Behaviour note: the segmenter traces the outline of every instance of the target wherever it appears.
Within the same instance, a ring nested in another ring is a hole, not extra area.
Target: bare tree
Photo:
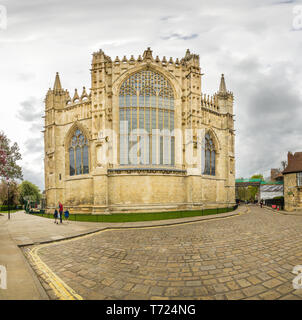
[[[287,166],[287,161],[281,161],[282,170],[286,170],[285,169]]]

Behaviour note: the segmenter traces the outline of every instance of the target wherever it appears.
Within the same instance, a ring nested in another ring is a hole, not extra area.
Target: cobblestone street
[[[73,240],[59,242],[43,247],[39,250],[39,257],[55,274],[84,299],[302,299],[302,289],[297,290],[293,288],[292,281],[296,276],[292,272],[294,266],[302,264],[302,216],[288,216],[252,206],[249,212],[238,216],[172,226],[162,227],[119,230],[109,230]],[[56,298],[51,288],[43,281],[41,282],[52,299]],[[29,247],[24,251],[28,252],[34,247]]]

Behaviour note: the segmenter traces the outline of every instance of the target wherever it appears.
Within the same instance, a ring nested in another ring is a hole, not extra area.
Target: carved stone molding
[[[114,169],[108,169],[108,174],[156,174],[160,173],[165,175],[174,174],[186,175],[187,171],[185,170],[169,168],[116,168]]]

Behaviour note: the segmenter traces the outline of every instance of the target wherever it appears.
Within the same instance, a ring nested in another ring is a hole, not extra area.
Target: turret
[[[219,92],[217,92],[221,95],[225,95],[227,93],[226,88],[225,80],[224,78],[224,74],[222,74],[219,88]]]
[[[55,91],[60,91],[62,90],[61,81],[60,83],[59,73],[57,72],[56,74],[55,81],[53,89]]]
[[[59,75],[57,71],[55,78],[54,87],[53,85],[53,90],[49,89],[46,96],[45,104],[45,108],[46,110],[54,108],[55,109],[63,109],[66,105],[68,98],[68,92],[63,89],[61,83]]]
[[[231,92],[227,91],[226,86],[224,75],[222,73],[218,92],[216,95],[218,99],[218,105],[221,113],[228,113],[232,115],[233,113],[233,95]]]

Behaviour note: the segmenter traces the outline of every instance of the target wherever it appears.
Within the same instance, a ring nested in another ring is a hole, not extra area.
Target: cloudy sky
[[[203,93],[211,94],[217,91],[221,73],[225,74],[227,88],[234,92],[236,121],[236,177],[248,177],[255,173],[263,173],[266,177],[272,167],[280,167],[280,162],[286,159],[287,151],[302,151],[302,58],[302,20],[299,16],[299,9],[302,15],[302,1],[272,0],[229,0],[224,1],[212,0],[168,0],[136,1],[108,0],[65,1],[61,0],[0,0],[0,7],[7,9],[7,27],[3,28],[0,17],[0,90],[1,96],[0,127],[12,141],[16,141],[19,145],[23,156],[22,165],[25,178],[35,183],[44,190],[43,161],[43,102],[47,89],[53,86],[56,71],[60,72],[62,85],[72,93],[75,88],[90,87],[90,72],[91,54],[101,48],[111,57],[139,55],[150,45],[154,55],[178,58],[183,57],[187,48],[200,56],[201,67],[204,74],[202,86]]]

